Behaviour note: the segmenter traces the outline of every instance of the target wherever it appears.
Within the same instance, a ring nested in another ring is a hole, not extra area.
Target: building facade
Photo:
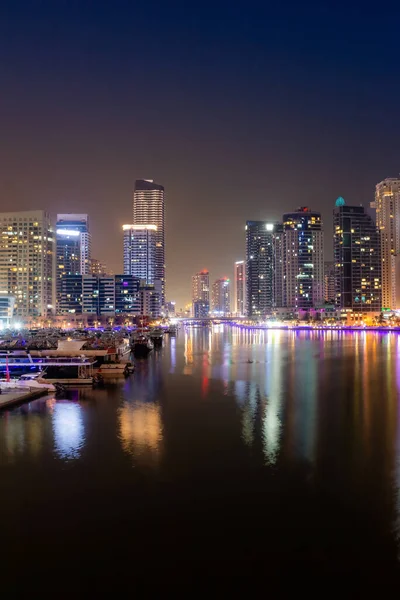
[[[246,314],[251,317],[261,317],[272,311],[276,304],[275,297],[275,286],[276,282],[275,265],[275,236],[280,230],[279,224],[262,221],[247,221],[246,226],[246,264],[245,273],[246,295]]]
[[[135,184],[135,188],[133,196],[133,225],[156,225],[156,250],[154,280],[159,280],[161,283],[161,298],[162,306],[165,306],[165,287],[166,283],[165,276],[165,193],[163,185],[155,184],[153,180],[137,180]]]
[[[334,227],[335,294],[336,306],[340,309],[356,312],[376,312],[381,310],[382,305],[380,239],[379,231],[371,217],[367,214],[362,206],[345,206],[343,199],[339,198],[333,212]]]
[[[161,289],[157,289],[154,285],[142,285],[139,290],[140,297],[141,315],[146,316],[153,318],[158,318],[161,314]]]
[[[91,271],[91,236],[89,230],[89,222],[87,214],[58,214],[56,225],[56,298],[57,312],[59,312],[59,306],[61,290],[61,281],[65,275],[70,275],[89,274]]]
[[[6,295],[0,295],[0,329],[10,327],[13,321],[14,314],[15,298],[14,296]]]
[[[60,315],[77,315],[116,316],[122,314],[141,315],[140,279],[129,275],[100,276],[89,275],[66,275],[62,280],[61,288]]]
[[[123,231],[124,239],[123,243],[124,261],[124,273],[135,276],[142,280],[148,285],[154,285],[156,280],[161,281],[156,278],[157,266],[156,258],[157,242],[157,229],[156,225],[148,224],[146,225],[123,225]]]
[[[209,316],[210,308],[210,290],[209,273],[207,270],[203,270],[195,274],[192,278],[192,316],[198,319],[201,312],[201,317]]]
[[[282,263],[283,269],[283,306],[298,309],[308,309],[318,305],[324,301],[324,237],[320,213],[311,211],[308,207],[300,207],[297,211],[283,215]]]
[[[325,302],[334,302],[335,298],[335,265],[334,261],[324,261],[324,298]]]
[[[55,313],[55,287],[54,283],[55,249],[55,233],[48,214],[40,211],[28,211],[0,213],[0,295],[9,295],[15,297],[14,314],[17,318],[39,317],[46,317]]]
[[[226,316],[230,315],[231,311],[231,305],[230,282],[229,278],[221,278],[216,280],[213,284],[212,289],[212,298],[211,307],[212,313],[216,316]]]
[[[140,280],[132,275],[115,275],[115,314],[125,314],[136,315],[141,314],[141,303],[139,290],[140,286]]]
[[[242,316],[245,314],[246,300],[245,265],[245,261],[244,260],[240,261],[236,261],[234,267],[234,311],[236,316]]]
[[[387,178],[376,185],[375,196],[375,201],[371,203],[371,207],[376,209],[376,224],[380,233],[380,248],[382,267],[381,275],[382,279],[382,303],[383,307],[394,309],[400,307],[400,190],[400,178]]]

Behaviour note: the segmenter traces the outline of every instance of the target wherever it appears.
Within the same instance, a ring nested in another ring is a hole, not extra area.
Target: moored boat
[[[134,368],[133,364],[127,360],[130,352],[129,344],[108,346],[104,343],[95,343],[87,344],[87,340],[71,339],[64,340],[59,340],[56,349],[45,350],[36,352],[32,350],[32,353],[42,357],[86,357],[94,360],[93,372],[105,376],[109,376],[113,377],[120,376],[127,376],[133,372]]]
[[[132,350],[135,356],[139,358],[141,357],[145,357],[153,350],[154,346],[152,340],[144,334],[137,334],[133,339],[131,345]]]
[[[36,379],[40,383],[47,383],[77,386],[78,385],[93,385],[95,382],[94,370],[95,360],[84,357],[80,358],[60,357],[56,358],[50,357],[43,357],[40,361],[42,371],[41,376]]]
[[[149,336],[154,345],[155,348],[163,346],[162,345],[163,341],[164,333],[163,329],[159,328],[155,328],[150,331]]]
[[[7,371],[12,378],[26,374],[39,372],[40,368],[33,360],[31,355],[25,351],[13,351],[9,352],[0,352],[0,377],[4,375]]]

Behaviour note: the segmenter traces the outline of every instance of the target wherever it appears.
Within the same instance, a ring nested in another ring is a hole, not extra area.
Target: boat
[[[154,345],[155,348],[163,346],[162,345],[163,341],[164,333],[163,329],[159,328],[155,328],[150,331],[149,336]]]
[[[56,391],[56,386],[51,383],[39,383],[38,378],[42,375],[39,371],[38,373],[27,374],[23,375],[18,379],[10,380],[0,380],[0,388],[5,390],[10,389],[25,389],[29,390],[36,389],[45,389],[50,392]]]
[[[95,360],[85,357],[78,358],[64,357],[43,357],[38,361],[42,368],[42,374],[36,379],[40,383],[44,383],[61,384],[66,386],[70,385],[74,386],[79,385],[93,385],[96,381],[94,370]]]
[[[135,336],[134,337],[131,344],[131,347],[135,357],[145,357],[154,349],[154,345],[151,339],[145,335],[140,333]]]
[[[33,360],[31,355],[25,351],[13,351],[9,352],[0,352],[0,377],[8,371],[11,378],[12,377],[17,377],[29,373],[35,373],[39,372],[40,368]]]
[[[97,340],[97,344],[93,340],[89,345],[85,339],[59,339],[56,349],[31,352],[38,356],[43,357],[83,357],[96,360],[95,361],[93,370],[95,374],[114,377],[119,376],[127,376],[133,372],[134,366],[128,359],[130,352],[129,344],[108,346],[103,342]]]

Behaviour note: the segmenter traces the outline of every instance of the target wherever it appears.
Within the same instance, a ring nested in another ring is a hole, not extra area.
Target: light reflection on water
[[[85,442],[84,433],[84,429],[81,405],[75,402],[59,401],[54,404],[52,412],[52,418],[54,434],[54,444],[56,455],[63,459],[78,459]]]
[[[183,483],[190,487],[184,476],[199,477],[205,487],[209,473],[216,473],[215,480],[246,489],[248,472],[255,464],[265,478],[270,471],[287,481],[294,471],[315,491],[323,487],[325,495],[337,499],[337,504],[359,508],[367,515],[380,515],[383,530],[391,530],[400,540],[400,336],[361,332],[354,333],[303,331],[251,331],[219,326],[214,328],[182,328],[175,339],[166,337],[165,347],[138,363],[134,376],[103,389],[68,394],[68,400],[41,400],[11,411],[0,413],[0,472],[7,486],[7,477],[17,465],[24,471],[50,463],[55,471],[64,463],[83,467],[75,483],[78,489],[88,471],[103,491],[120,489],[120,477],[128,487],[138,485],[136,477],[143,470],[151,481],[162,476],[172,490]],[[266,481],[260,480],[255,487],[260,493]],[[293,483],[294,495],[298,492],[297,481]]]
[[[121,443],[124,450],[136,459],[138,459],[142,462],[145,457],[152,459],[156,459],[160,451],[162,439],[162,425],[160,409],[156,404],[140,402],[129,403],[125,402],[119,413],[119,422]]]

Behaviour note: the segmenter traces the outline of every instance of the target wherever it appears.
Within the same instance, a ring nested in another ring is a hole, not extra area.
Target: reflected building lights
[[[119,414],[120,438],[124,450],[134,458],[146,463],[146,457],[152,461],[159,456],[163,434],[160,410],[159,406],[155,404],[140,402],[133,404],[125,403]]]
[[[172,337],[170,341],[170,348],[171,364],[170,373],[174,373],[176,369],[176,341],[175,337]]]
[[[281,421],[280,417],[282,385],[282,364],[280,338],[280,332],[275,331],[271,331],[268,337],[270,342],[267,346],[266,351],[267,359],[265,375],[265,395],[267,399],[264,409],[262,428],[263,438],[263,448],[266,461],[269,464],[275,464],[279,450],[281,431]]]
[[[84,428],[82,416],[82,409],[79,404],[62,401],[55,403],[53,409],[52,418],[55,452],[60,458],[67,459],[75,459],[79,457],[84,444]]]

